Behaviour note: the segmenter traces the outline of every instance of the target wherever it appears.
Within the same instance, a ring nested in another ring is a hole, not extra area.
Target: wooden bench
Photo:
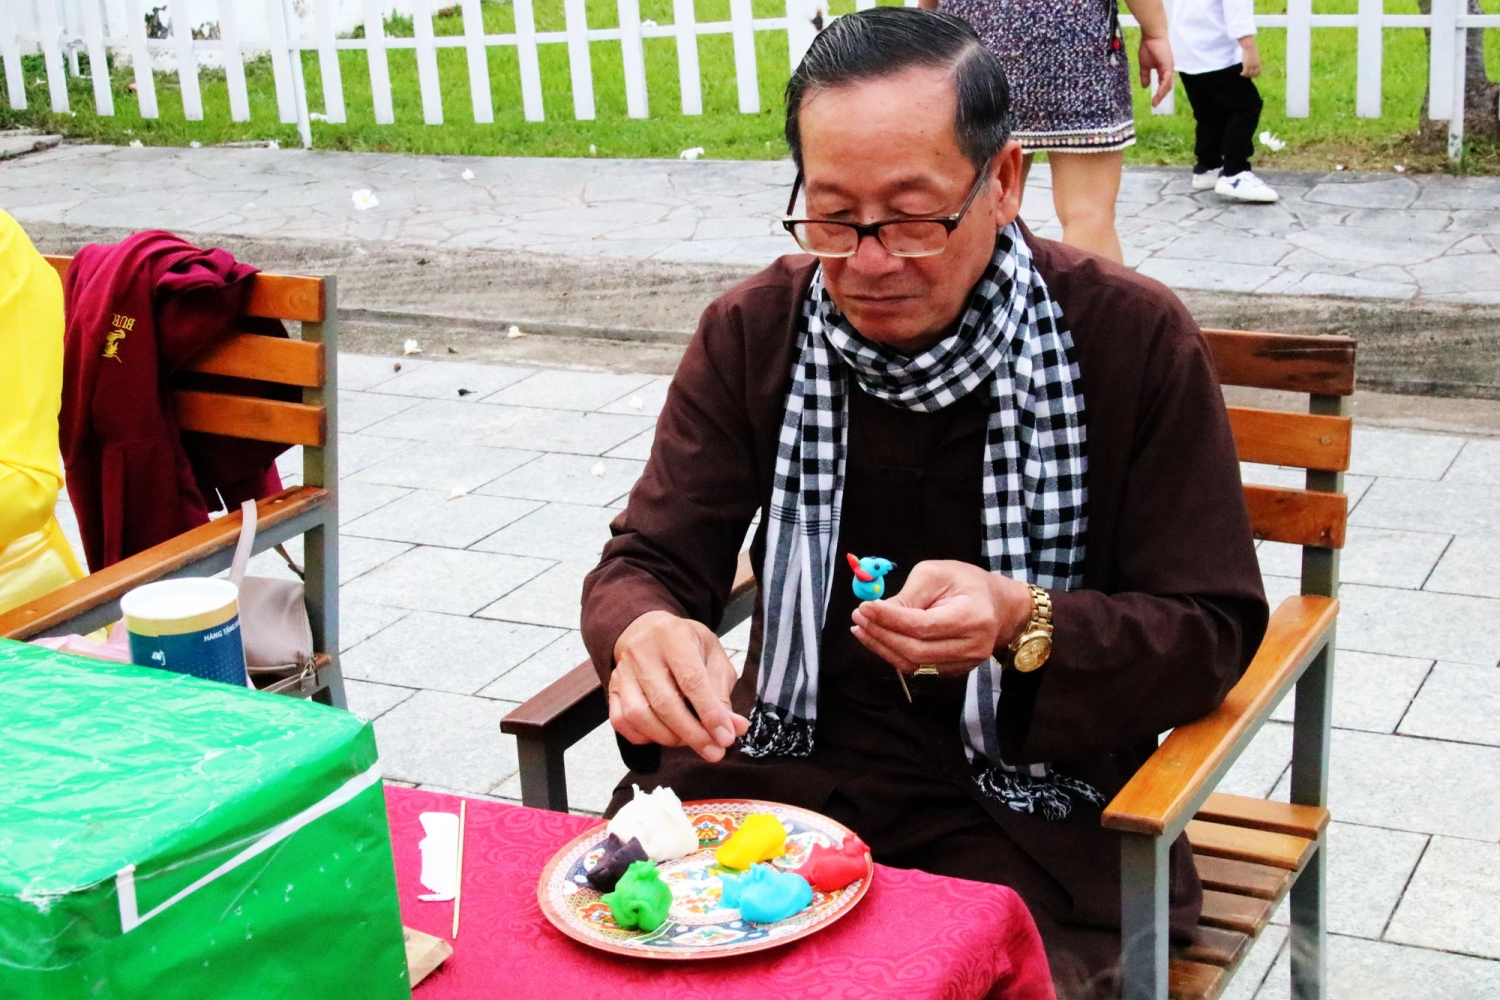
[[[1306,469],[1306,489],[1244,485],[1252,529],[1257,538],[1303,546],[1301,592],[1274,610],[1264,640],[1246,673],[1219,708],[1202,719],[1174,730],[1103,812],[1103,824],[1122,835],[1123,994],[1129,1000],[1212,1000],[1221,993],[1280,900],[1290,892],[1293,997],[1306,1000],[1324,996],[1326,785],[1339,552],[1344,543],[1347,501],[1342,488],[1352,445],[1346,398],[1353,392],[1355,343],[1349,338],[1205,330],[1222,384],[1309,394],[1309,413],[1229,407],[1230,421],[1241,461]],[[608,720],[607,699],[592,664],[586,661],[503,718],[501,730],[517,737],[524,804],[566,812],[565,749]],[[1216,793],[1215,787],[1285,695],[1296,687],[1290,804]],[[1186,829],[1206,895],[1197,942],[1187,948],[1168,940],[1168,846]],[[757,593],[748,554],[743,554],[719,635],[752,615]]]
[[[336,374],[337,342],[335,279],[258,273],[253,277],[243,316],[301,322],[300,341],[236,330],[207,348],[183,367],[185,371],[271,382],[301,388],[301,402],[284,402],[222,392],[174,390],[180,429],[302,446],[302,485],[283,490],[259,502],[254,551],[263,551],[298,535],[304,536],[305,590],[316,655],[314,677],[292,678],[271,689],[344,707],[346,703],[339,663],[337,413]],[[119,600],[130,589],[155,580],[212,575],[229,568],[240,533],[241,514],[236,510],[0,615],[0,637],[18,640],[92,631],[120,619]],[[49,256],[48,261],[64,276],[71,257]]]

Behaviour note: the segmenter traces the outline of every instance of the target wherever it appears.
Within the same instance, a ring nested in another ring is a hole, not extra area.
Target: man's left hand
[[[1032,616],[1032,599],[1026,584],[960,561],[924,561],[914,566],[900,592],[887,600],[864,602],[854,611],[852,632],[862,644],[908,675],[923,666],[932,666],[949,676],[965,674],[1015,638]]]

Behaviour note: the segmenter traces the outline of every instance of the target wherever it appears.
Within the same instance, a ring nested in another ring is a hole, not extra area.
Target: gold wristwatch
[[[1052,603],[1046,590],[1034,584],[1027,583],[1033,602],[1032,616],[1018,637],[1008,645],[1011,656],[1011,664],[1018,672],[1031,672],[1041,667],[1048,659],[1052,650],[1053,625],[1052,620]]]

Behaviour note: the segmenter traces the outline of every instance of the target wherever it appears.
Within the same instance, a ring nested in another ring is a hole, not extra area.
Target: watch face
[[[1040,667],[1047,659],[1050,654],[1051,642],[1049,637],[1042,635],[1037,635],[1024,640],[1015,654],[1014,659],[1015,668],[1021,672],[1030,672]]]

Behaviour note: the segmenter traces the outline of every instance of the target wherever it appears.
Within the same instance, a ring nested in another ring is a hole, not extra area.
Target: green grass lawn
[[[488,50],[495,123],[473,124],[465,52],[459,48],[438,51],[446,125],[423,125],[414,52],[389,51],[396,125],[375,125],[365,55],[354,50],[340,53],[347,124],[312,123],[314,146],[333,149],[533,156],[674,157],[683,149],[702,145],[709,157],[743,159],[784,157],[781,93],[789,70],[785,34],[759,31],[757,41],[762,112],[739,114],[730,35],[699,36],[704,115],[681,115],[675,44],[670,38],[644,40],[651,118],[627,118],[620,51],[616,42],[591,45],[597,119],[574,121],[566,45],[549,44],[539,47],[547,121],[527,123],[522,116],[518,64],[513,47]],[[1284,116],[1284,30],[1266,29],[1259,38],[1266,71],[1258,82],[1267,107],[1261,125],[1288,143],[1281,152],[1259,151],[1260,166],[1305,169],[1390,169],[1398,163],[1413,171],[1450,169],[1441,150],[1419,150],[1413,142],[1428,70],[1424,34],[1416,29],[1387,29],[1383,118],[1362,120],[1354,115],[1356,33],[1350,29],[1314,29],[1312,117],[1292,120]],[[29,125],[96,142],[171,145],[275,139],[285,146],[300,143],[295,126],[279,124],[269,59],[246,64],[252,122],[231,122],[223,72],[201,72],[205,121],[184,121],[176,77],[157,74],[159,120],[140,119],[128,69],[115,68],[112,78],[117,114],[107,118],[94,115],[90,80],[69,80],[74,116],[51,114],[39,56],[25,58],[29,111],[13,111],[0,96],[0,128]],[[1135,90],[1139,143],[1127,151],[1127,162],[1170,165],[1190,164],[1193,122],[1180,85],[1175,116],[1151,115],[1145,91]],[[1500,174],[1500,148],[1471,142],[1462,171]],[[564,28],[562,0],[534,0],[539,31]],[[486,31],[499,34],[514,30],[510,4],[485,2]],[[590,27],[614,27],[618,22],[614,0],[587,0]],[[323,102],[316,53],[303,55],[311,111],[321,111]],[[672,0],[640,0],[641,16],[664,25],[672,21]],[[729,0],[695,0],[699,21],[728,20]],[[452,10],[433,19],[437,35],[461,35],[461,18]],[[1359,0],[1315,0],[1317,13],[1354,13]],[[756,17],[783,15],[783,0],[753,0]],[[1490,76],[1500,75],[1500,32],[1489,32]],[[1388,13],[1417,13],[1416,0],[1385,0]],[[1285,0],[1256,0],[1261,13],[1285,13]],[[389,34],[411,36],[410,21],[389,23]],[[834,13],[853,9],[853,0],[834,0]],[[1500,11],[1500,0],[1483,0],[1485,11]]]

